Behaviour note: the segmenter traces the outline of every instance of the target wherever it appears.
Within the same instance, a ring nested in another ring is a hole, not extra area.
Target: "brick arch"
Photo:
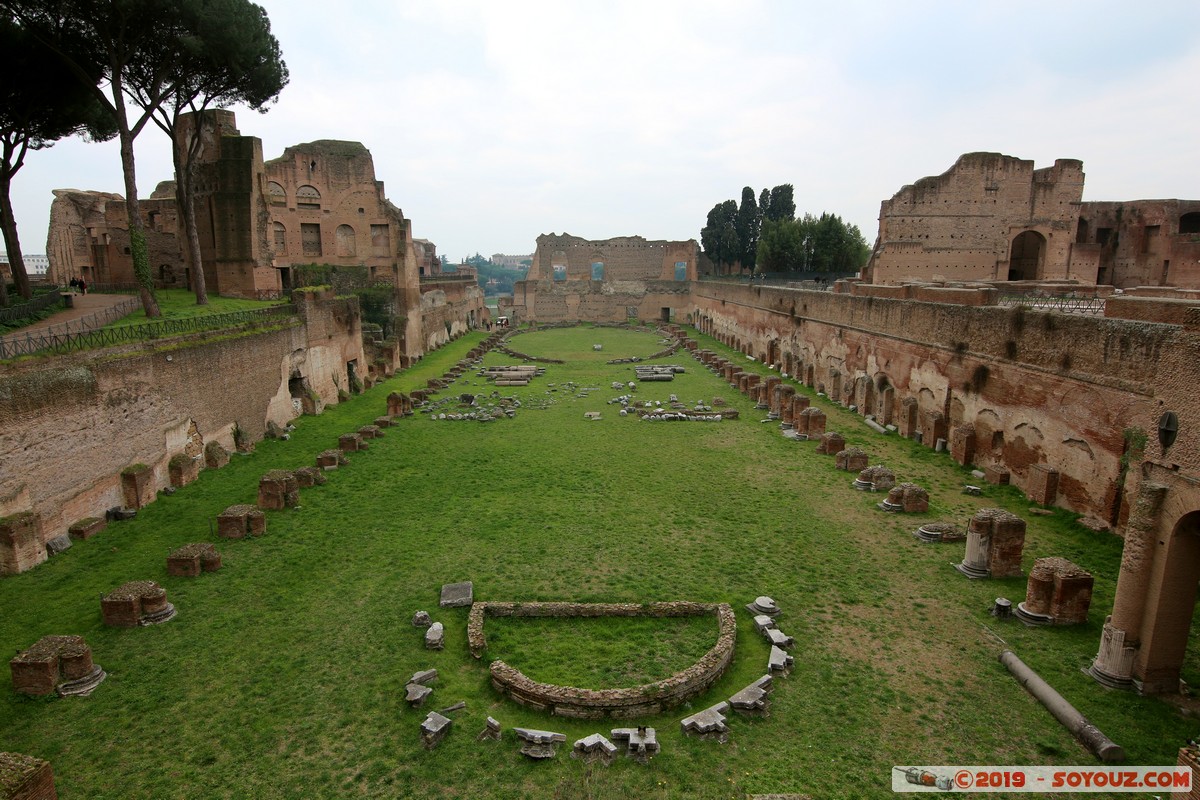
[[[1200,573],[1200,487],[1183,480],[1165,468],[1147,462],[1146,470],[1127,529],[1113,612],[1104,624],[1099,653],[1089,672],[1105,685],[1136,688],[1144,694],[1177,694],[1181,669],[1186,654]]]
[[[1008,280],[1037,280],[1043,278],[1047,244],[1046,237],[1038,231],[1026,230],[1016,235],[1010,243]]]

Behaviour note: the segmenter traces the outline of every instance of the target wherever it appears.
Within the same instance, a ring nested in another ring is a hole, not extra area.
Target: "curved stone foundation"
[[[571,617],[636,616],[665,617],[714,615],[718,623],[717,643],[692,666],[663,680],[637,687],[593,690],[537,682],[500,660],[493,662],[490,669],[493,687],[518,703],[561,716],[595,719],[604,717],[629,718],[652,715],[676,706],[706,691],[721,676],[732,661],[736,635],[736,619],[729,604],[670,602],[640,604],[589,604],[556,602],[510,603],[474,603],[468,619],[468,641],[473,655],[478,659],[486,647],[482,624],[487,616]]]

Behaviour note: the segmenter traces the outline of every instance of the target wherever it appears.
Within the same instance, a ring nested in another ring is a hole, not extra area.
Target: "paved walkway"
[[[137,299],[137,295],[121,294],[100,294],[90,293],[86,295],[75,294],[72,308],[61,310],[48,317],[23,328],[15,329],[5,334],[6,337],[19,337],[27,335],[35,335],[48,332],[52,328],[57,332],[66,328],[67,324],[107,310],[131,299]],[[75,332],[81,329],[79,325],[71,325],[69,329]]]

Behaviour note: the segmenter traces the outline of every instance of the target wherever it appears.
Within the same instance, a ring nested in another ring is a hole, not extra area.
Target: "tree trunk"
[[[153,281],[137,193],[132,133],[129,128],[120,81],[115,79],[112,84],[113,100],[117,118],[122,166],[126,195],[125,199],[130,240],[130,247],[135,277],[139,286],[139,295],[147,318],[156,318],[162,316],[153,293]]]
[[[10,190],[11,181],[0,173],[0,225],[3,231],[9,263],[18,293],[26,300],[32,299],[31,287],[25,267],[19,242],[16,222],[11,203]],[[6,281],[0,279],[0,305],[8,305],[7,288]]]
[[[176,199],[183,220],[187,257],[185,263],[190,262],[192,283],[197,305],[208,305],[208,300],[199,237],[195,219],[194,176],[194,165],[195,145],[201,134],[203,120],[201,114],[194,122],[189,139],[186,143],[177,142],[172,135],[172,150],[176,180]],[[177,125],[172,127],[172,131],[179,129]],[[185,154],[180,152],[186,148]]]

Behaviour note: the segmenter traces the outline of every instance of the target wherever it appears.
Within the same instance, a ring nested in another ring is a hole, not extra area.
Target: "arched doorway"
[[[1178,691],[1181,667],[1186,653],[1200,574],[1200,511],[1193,511],[1179,518],[1166,542],[1166,550],[1158,555],[1147,593],[1146,624],[1142,632],[1141,648],[1134,665],[1134,676],[1140,679],[1143,691],[1150,693],[1172,693]]]
[[[1035,231],[1024,231],[1013,240],[1010,251],[1008,280],[1012,281],[1041,279],[1044,266],[1046,240],[1043,235]]]

